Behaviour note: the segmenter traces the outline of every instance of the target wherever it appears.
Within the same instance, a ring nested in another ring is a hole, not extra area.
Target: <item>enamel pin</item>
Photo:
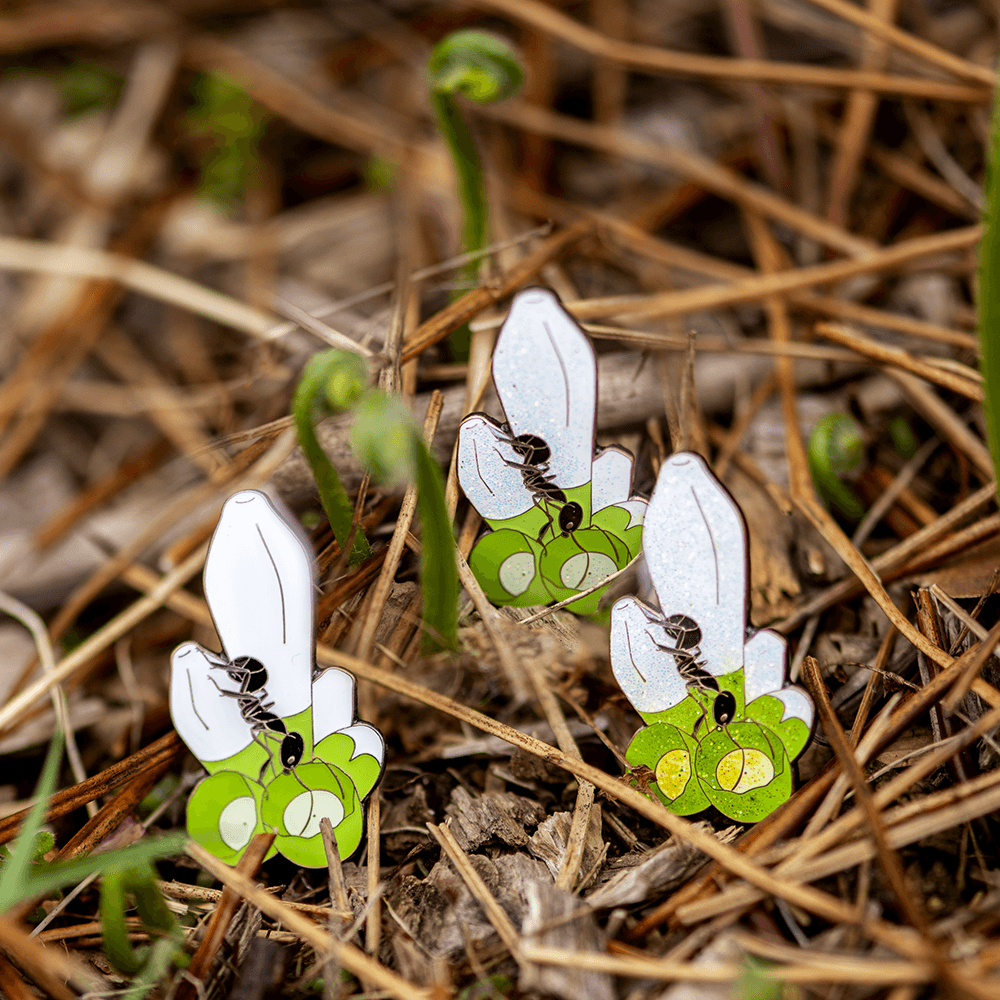
[[[312,555],[303,538],[260,491],[242,491],[227,499],[211,541],[204,573],[204,590],[223,649],[217,654],[189,641],[171,655],[170,708],[177,733],[210,774],[197,785],[188,803],[187,826],[190,836],[218,857],[235,864],[254,834],[271,828],[277,831],[273,849],[303,867],[326,867],[327,861],[319,825],[323,816],[330,819],[342,859],[356,851],[363,832],[363,801],[380,778],[385,756],[385,744],[377,728],[355,721],[355,679],[349,672],[329,668],[314,678],[314,592]]]
[[[621,599],[612,608],[611,661],[617,681],[646,724],[633,738],[625,756],[631,766],[646,765],[655,775],[648,788],[674,813],[687,816],[713,806],[730,819],[747,824],[763,819],[790,797],[792,786],[791,762],[802,752],[811,735],[814,713],[812,701],[801,688],[786,685],[786,642],[778,633],[765,629],[747,634],[747,535],[741,510],[698,455],[683,452],[672,455],[662,466],[644,524],[644,553],[660,606],[659,612],[632,598]]]
[[[458,448],[458,479],[466,495],[491,529],[479,539],[469,558],[470,568],[493,604],[518,606],[543,605],[568,599],[624,567],[640,550],[646,502],[632,495],[632,455],[623,448],[611,447],[595,451],[595,418],[597,395],[597,368],[594,352],[585,334],[551,291],[536,287],[518,293],[499,334],[492,365],[493,380],[507,421],[501,424],[482,412],[469,415],[460,426]],[[599,590],[567,606],[578,614],[594,614],[603,591]]]

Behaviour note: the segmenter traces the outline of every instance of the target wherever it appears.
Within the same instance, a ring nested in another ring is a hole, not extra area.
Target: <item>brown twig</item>
[[[875,844],[880,863],[903,914],[921,934],[936,965],[943,971],[945,965],[929,937],[929,924],[923,910],[913,897],[912,889],[907,883],[899,855],[889,845],[883,820],[873,802],[873,797],[865,776],[833,708],[816,659],[807,655],[803,660],[802,676],[812,696],[825,731],[836,754],[842,770],[846,773],[859,804],[864,813]]]
[[[508,296],[536,275],[539,270],[585,236],[592,228],[589,222],[579,222],[548,237],[532,252],[525,257],[497,282],[484,285],[472,290],[453,302],[420,325],[405,341],[401,361],[405,363],[415,357],[491,305]]]
[[[45,823],[52,822],[146,773],[151,769],[170,765],[182,755],[185,749],[176,733],[172,731],[155,742],[79,784],[54,794],[51,798],[45,814]],[[30,810],[26,809],[0,819],[0,843],[8,843],[16,837],[20,827]]]
[[[201,993],[204,980],[211,968],[231,922],[241,902],[239,894],[230,886],[226,886],[209,920],[204,934],[187,967],[186,974],[179,984],[175,996],[176,1000],[193,1000]],[[249,880],[255,877],[276,836],[273,831],[256,834],[251,841],[234,869]]]

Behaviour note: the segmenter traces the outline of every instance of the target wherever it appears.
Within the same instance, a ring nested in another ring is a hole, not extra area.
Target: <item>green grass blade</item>
[[[131,874],[126,868],[117,868],[106,873],[102,881],[99,909],[105,955],[115,968],[125,974],[134,975],[142,969],[145,956],[134,949],[129,937],[125,919],[126,895]]]
[[[423,643],[425,652],[441,643],[448,649],[457,648],[457,620],[459,584],[454,552],[455,543],[445,497],[444,481],[441,471],[422,438],[416,434],[417,500],[422,529],[421,581],[423,596],[423,617],[431,632],[424,635]]]
[[[63,751],[63,733],[57,728],[51,742],[35,792],[36,800],[23,825],[9,857],[0,867],[0,912],[5,912],[23,900],[36,895],[29,887],[32,862],[32,845],[36,834],[43,824],[48,800],[55,790]]]
[[[26,878],[24,888],[27,890],[21,898],[43,897],[58,889],[75,884],[95,872],[102,875],[150,864],[154,861],[180,853],[188,839],[186,835],[178,833],[146,838],[138,843],[123,848],[45,865],[38,865]]]

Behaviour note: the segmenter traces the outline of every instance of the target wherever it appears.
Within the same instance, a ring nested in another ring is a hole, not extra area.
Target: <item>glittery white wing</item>
[[[526,489],[520,470],[507,463],[523,464],[523,458],[517,454],[499,425],[485,414],[474,413],[464,419],[459,429],[457,468],[459,482],[464,492],[481,516],[489,520],[503,520],[528,511],[534,503],[531,493]]]
[[[224,661],[195,643],[188,642],[175,649],[171,657],[170,710],[174,724],[183,741],[198,759],[205,762],[224,760],[248,746],[252,739],[250,727],[242,716],[236,698],[225,695],[221,691],[234,691],[237,687],[223,669]]]
[[[227,499],[210,545],[204,576],[205,595],[228,661],[248,656],[260,662],[267,671],[267,697],[274,704],[270,710],[283,719],[304,710],[310,706],[314,643],[312,555],[303,539],[276,510],[267,496],[259,491],[241,491]]]
[[[595,355],[586,335],[550,290],[532,287],[517,294],[499,335],[493,362],[493,379],[513,435],[533,434],[544,439],[550,450],[549,472],[561,490],[583,485],[591,480],[597,391]]]
[[[682,614],[696,621],[701,631],[700,653],[706,669],[715,676],[732,672],[743,666],[747,597],[747,541],[743,517],[738,507],[697,454],[683,452],[672,455],[663,464],[646,515],[644,527],[644,553],[664,618]]]
[[[612,669],[623,692],[639,713],[646,714],[664,711],[683,701],[687,694],[686,683],[680,674],[673,656],[660,647],[675,645],[658,622],[658,613],[633,598],[629,597],[618,600],[612,608],[610,646]]]
[[[633,457],[625,449],[617,447],[609,447],[603,449],[592,462],[592,509],[593,513],[613,504],[620,504],[630,499],[632,491]]]

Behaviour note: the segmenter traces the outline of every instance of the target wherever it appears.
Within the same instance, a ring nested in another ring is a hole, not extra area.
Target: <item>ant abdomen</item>
[[[297,731],[286,734],[282,742],[279,754],[283,768],[290,769],[296,766],[302,759],[305,750],[303,737]]]
[[[560,511],[558,520],[561,531],[565,534],[571,533],[581,526],[583,518],[583,510],[580,504],[574,501],[571,501],[564,504]]]
[[[735,717],[736,711],[736,700],[734,695],[728,691],[722,691],[716,697],[713,704],[713,716],[717,725],[726,725]]]

